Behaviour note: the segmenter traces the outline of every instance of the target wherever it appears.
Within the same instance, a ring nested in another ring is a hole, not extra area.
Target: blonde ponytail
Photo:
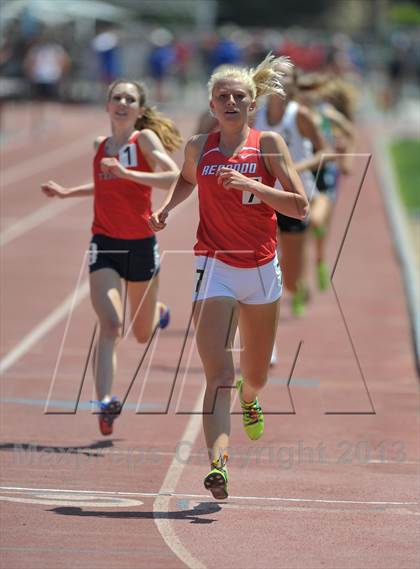
[[[329,102],[350,121],[354,121],[354,115],[357,99],[356,90],[351,84],[339,77],[331,77],[320,89],[321,96],[325,98]]]
[[[292,63],[288,57],[277,57],[270,52],[261,63],[255,68],[244,68],[235,66],[225,65],[221,66],[214,71],[210,78],[208,85],[209,96],[211,99],[214,85],[223,79],[234,79],[242,81],[246,84],[253,100],[264,95],[273,94],[277,94],[282,97],[286,96],[283,88],[282,79],[286,73],[293,71],[294,67]]]
[[[254,69],[250,69],[249,73],[256,87],[256,97],[267,95],[275,93],[283,97],[286,95],[282,83],[282,79],[286,74],[294,69],[294,66],[288,57],[277,57],[270,53],[269,53],[261,63]]]

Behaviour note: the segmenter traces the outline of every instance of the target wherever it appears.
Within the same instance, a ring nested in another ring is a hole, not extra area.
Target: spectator
[[[39,124],[44,124],[43,119],[45,104],[49,102],[57,103],[61,100],[60,88],[64,78],[70,69],[71,63],[70,57],[64,47],[44,34],[38,38],[28,50],[24,59],[24,68],[25,74],[29,82],[31,90],[31,97],[37,102],[31,106],[32,114],[32,129]]]
[[[105,85],[107,85],[117,79],[121,74],[121,62],[119,44],[119,39],[116,31],[109,27],[108,27],[101,30],[95,37],[92,42],[92,47],[96,54],[101,82]]]
[[[234,35],[230,27],[220,29],[220,37],[210,53],[210,63],[213,70],[220,65],[228,64],[239,65],[242,61],[242,54],[240,46],[234,37]]]
[[[166,85],[168,77],[175,63],[176,53],[173,44],[173,37],[170,31],[163,28],[157,28],[151,35],[152,47],[148,58],[149,72],[155,84],[155,94],[157,102],[163,102],[166,98]]]

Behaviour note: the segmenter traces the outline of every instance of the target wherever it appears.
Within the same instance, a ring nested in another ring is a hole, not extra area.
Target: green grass
[[[420,210],[420,140],[401,140],[393,142],[390,148],[394,167],[396,171],[401,196],[404,204],[410,214],[419,214]]]

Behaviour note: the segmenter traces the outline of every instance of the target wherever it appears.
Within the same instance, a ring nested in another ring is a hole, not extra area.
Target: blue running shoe
[[[160,307],[159,320],[159,328],[163,329],[167,327],[169,325],[170,319],[170,310],[167,306],[162,304]]]

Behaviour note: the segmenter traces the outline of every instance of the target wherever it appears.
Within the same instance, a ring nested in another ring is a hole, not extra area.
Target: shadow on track
[[[48,510],[46,510],[61,515],[69,516],[92,517],[115,519],[164,519],[189,521],[194,524],[210,524],[219,520],[213,519],[205,519],[198,516],[220,512],[223,508],[216,502],[201,502],[191,509],[168,512],[136,511],[114,512],[104,511],[84,510],[79,507],[59,507]]]
[[[32,453],[43,453],[48,454],[48,453],[65,455],[66,454],[79,454],[91,457],[102,457],[107,456],[101,453],[88,452],[97,449],[104,449],[114,447],[114,441],[117,442],[123,439],[114,439],[112,440],[104,440],[97,441],[89,445],[77,446],[63,446],[45,445],[34,443],[6,443],[0,444],[0,451],[10,451],[18,453],[26,453],[29,455]]]

